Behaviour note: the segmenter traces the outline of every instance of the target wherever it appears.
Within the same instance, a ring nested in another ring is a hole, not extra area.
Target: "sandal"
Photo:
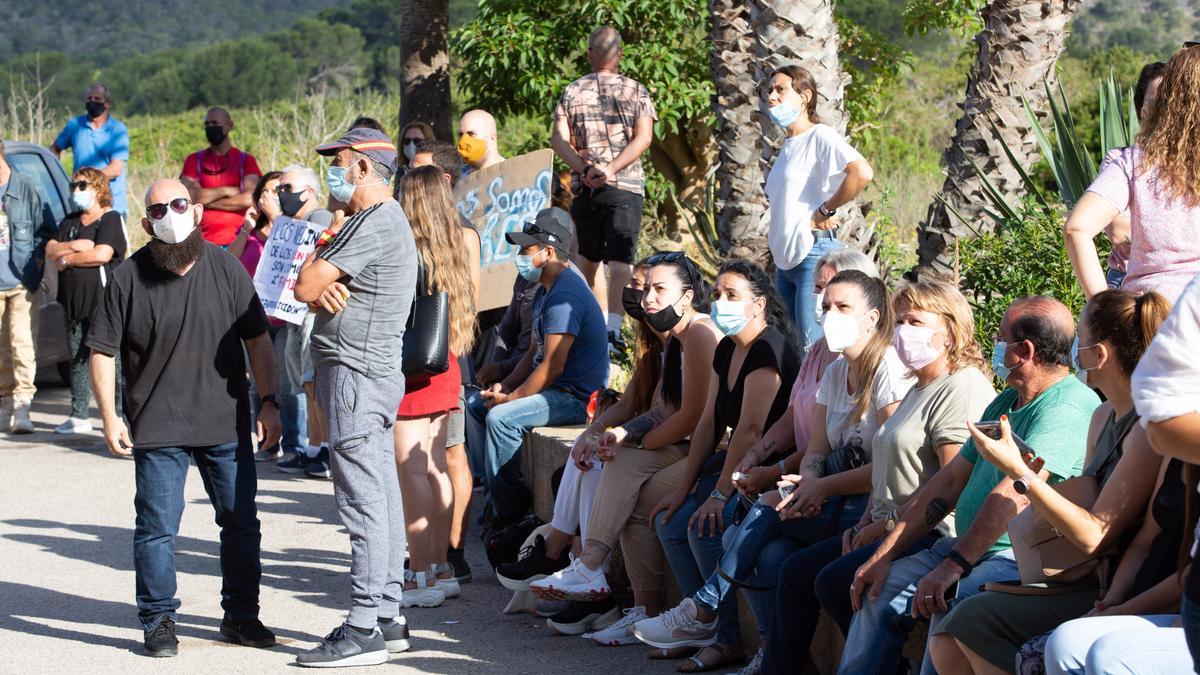
[[[694,672],[706,672],[726,667],[740,665],[745,662],[746,658],[740,646],[729,646],[714,644],[700,650],[677,667],[677,672],[687,673]],[[718,653],[720,658],[716,661],[706,662],[702,657],[708,649]]]
[[[670,649],[654,649],[648,652],[648,658],[655,660],[673,660],[690,657],[700,650],[696,647],[684,646]]]

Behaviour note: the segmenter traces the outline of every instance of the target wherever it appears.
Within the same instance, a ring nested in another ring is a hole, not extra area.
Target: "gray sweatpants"
[[[370,379],[350,367],[338,364],[326,364],[317,367],[315,375],[316,396],[325,414],[331,449],[331,467],[335,497],[341,518],[350,535],[352,606],[347,620],[350,625],[361,628],[374,628],[378,619],[398,616],[403,584],[403,562],[405,550],[405,525],[395,460],[392,426],[404,391],[405,380],[401,373],[378,379]]]

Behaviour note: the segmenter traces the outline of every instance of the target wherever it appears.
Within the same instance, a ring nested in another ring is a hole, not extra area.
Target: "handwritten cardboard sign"
[[[270,236],[266,242],[254,278],[254,284],[265,311],[269,317],[300,325],[308,311],[307,305],[296,300],[293,291],[301,266],[313,250],[317,238],[324,228],[309,222],[280,215],[274,220]]]
[[[455,197],[460,213],[473,223],[481,235],[482,248],[481,297],[477,308],[481,311],[507,305],[511,298],[511,289],[516,276],[513,261],[519,251],[505,240],[505,233],[521,230],[525,222],[534,218],[538,212],[550,205],[553,181],[553,150],[543,149],[509,159],[495,166],[470,173],[459,181],[455,189]]]

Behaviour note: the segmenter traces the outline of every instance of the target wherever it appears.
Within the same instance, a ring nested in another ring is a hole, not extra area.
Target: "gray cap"
[[[329,156],[336,154],[340,150],[346,148],[359,152],[384,165],[394,172],[396,167],[397,157],[396,147],[386,133],[375,129],[363,127],[358,127],[349,130],[335,141],[318,146],[314,149],[318,154]]]
[[[506,234],[506,239],[509,243],[522,248],[536,244],[552,246],[564,252],[569,252],[572,246],[573,234],[573,225],[569,214],[561,208],[555,207],[549,207],[538,212],[534,219],[525,223],[521,232],[510,232]]]

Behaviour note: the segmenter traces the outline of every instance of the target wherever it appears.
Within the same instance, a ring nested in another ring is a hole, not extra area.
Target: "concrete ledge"
[[[532,492],[534,513],[544,522],[550,522],[553,515],[554,499],[551,480],[552,474],[566,463],[571,447],[585,426],[579,425],[568,427],[548,427],[536,428],[526,435],[521,452],[521,469],[524,480]]]

